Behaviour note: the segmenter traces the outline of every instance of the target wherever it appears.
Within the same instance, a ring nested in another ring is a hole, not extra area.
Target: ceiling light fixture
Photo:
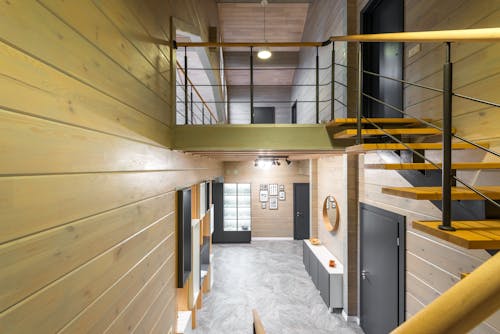
[[[267,47],[263,47],[257,54],[258,58],[265,60],[270,58],[272,55],[271,49]],[[266,0],[262,0],[261,2],[261,6],[263,6],[264,10],[264,40],[267,44],[266,33],[266,6],[268,5],[268,1]]]

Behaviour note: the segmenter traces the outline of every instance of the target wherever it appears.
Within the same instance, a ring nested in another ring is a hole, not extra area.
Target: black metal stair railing
[[[386,76],[370,71],[364,70],[362,60],[362,42],[358,42],[358,68],[348,67],[358,72],[357,103],[357,108],[356,112],[357,118],[357,143],[362,144],[362,120],[373,126],[384,133],[387,137],[400,144],[423,160],[428,162],[441,171],[442,179],[442,222],[439,228],[444,230],[451,231],[455,230],[451,222],[451,216],[452,188],[455,182],[458,182],[490,203],[497,208],[500,208],[500,204],[473,186],[464,181],[460,178],[453,174],[452,165],[452,138],[455,138],[493,155],[500,157],[500,153],[483,146],[453,133],[452,126],[452,100],[453,96],[460,98],[495,107],[500,108],[500,104],[460,94],[453,92],[453,65],[451,61],[451,42],[445,42],[446,54],[445,62],[443,66],[443,88],[441,89]],[[411,117],[428,126],[442,131],[442,164],[440,165],[434,162],[427,157],[411,147],[398,138],[390,134],[383,128],[363,115],[363,97],[392,109],[400,113],[405,116]],[[443,97],[443,116],[442,114],[443,128],[416,116],[412,115],[397,107],[368,94],[363,91],[363,74],[374,76],[381,78],[395,81],[405,84],[442,93]],[[334,65],[345,66],[336,63]]]

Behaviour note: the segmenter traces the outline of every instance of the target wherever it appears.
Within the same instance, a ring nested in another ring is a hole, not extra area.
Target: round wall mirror
[[[340,215],[337,201],[334,196],[327,196],[324,201],[323,206],[323,223],[328,231],[333,232],[337,231],[339,226],[339,221]]]

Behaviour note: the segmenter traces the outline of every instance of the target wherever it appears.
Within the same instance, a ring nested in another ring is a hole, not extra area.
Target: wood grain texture
[[[382,192],[386,194],[418,200],[438,200],[442,199],[442,187],[382,187]],[[472,191],[467,188],[461,187],[452,187],[451,192],[452,200],[485,200],[481,196]],[[500,186],[482,186],[475,189],[494,200],[500,199]]]
[[[483,220],[481,221],[452,221],[452,226],[456,228],[456,231],[450,232],[441,230],[437,227],[442,223],[439,221],[414,221],[412,226],[416,229],[468,249],[496,249],[500,248],[500,220]]]
[[[139,333],[166,332],[175,326],[175,209],[174,190],[221,175],[221,163],[171,151],[172,64],[169,41],[171,5],[154,0],[70,1],[43,0],[36,2],[1,2],[0,7],[0,213],[0,333],[52,332],[69,333],[134,332]],[[175,8],[179,11],[193,3],[188,1]]]
[[[435,170],[439,169],[434,165],[429,163],[393,163],[389,164],[368,164],[363,167],[366,169],[374,169],[397,170]],[[452,169],[471,170],[494,169],[500,169],[500,163],[492,162],[465,162],[461,163],[452,163]],[[441,163],[436,165],[441,166]]]

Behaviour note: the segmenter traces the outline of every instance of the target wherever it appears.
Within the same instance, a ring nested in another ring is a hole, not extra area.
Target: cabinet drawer
[[[308,246],[304,243],[303,244],[303,261],[305,269],[308,273],[310,276],[310,251]]]
[[[329,306],[330,308],[330,276],[326,269],[322,266],[324,265],[319,265],[318,268],[318,288],[321,296],[328,308]]]
[[[310,275],[313,282],[316,287],[317,289],[319,285],[318,276],[318,272],[320,264],[315,256],[310,256]]]

